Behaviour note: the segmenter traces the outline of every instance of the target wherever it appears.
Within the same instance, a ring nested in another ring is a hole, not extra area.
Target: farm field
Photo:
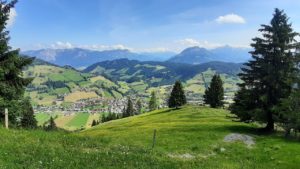
[[[84,128],[86,125],[90,115],[89,113],[79,113],[77,114],[76,114],[74,118],[69,121],[66,125],[67,127],[76,129]]]
[[[230,169],[243,168],[247,169],[260,168],[297,169],[300,165],[297,163],[300,159],[300,145],[297,140],[289,139],[285,139],[282,133],[278,132],[270,135],[262,135],[258,133],[255,125],[233,122],[228,111],[223,109],[213,109],[204,107],[186,106],[178,110],[164,109],[128,118],[107,122],[81,132],[71,133],[60,131],[47,132],[39,130],[30,131],[26,130],[6,130],[0,127],[0,147],[1,151],[0,162],[0,168],[112,168],[162,168],[166,169],[183,168],[199,168]],[[253,138],[255,144],[249,146],[242,142],[224,142],[224,137],[234,133],[245,134]],[[155,145],[152,150],[153,132],[155,128],[157,132]],[[75,117],[68,122],[75,125],[80,123]]]
[[[51,116],[49,114],[43,113],[39,113],[35,115],[36,119],[38,122],[38,126],[41,126],[50,119]]]
[[[56,125],[60,128],[70,131],[78,130],[84,128],[90,128],[93,120],[98,121],[99,121],[100,117],[100,114],[98,113],[94,114],[84,113],[77,113],[68,115],[64,115],[60,113],[55,113],[57,114],[52,115],[52,117],[56,117],[55,120]],[[48,122],[51,116],[50,114],[46,113],[37,113],[35,116],[38,122],[38,126],[42,126],[47,122]]]

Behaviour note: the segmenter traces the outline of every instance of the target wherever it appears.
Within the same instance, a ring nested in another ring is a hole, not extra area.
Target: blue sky
[[[276,7],[284,9],[290,18],[296,31],[300,32],[300,0],[211,0],[207,1],[201,0],[89,0],[85,1],[79,0],[20,0],[12,14],[9,29],[11,33],[11,45],[15,48],[20,48],[26,50],[44,48],[66,48],[79,47],[98,50],[121,48],[127,48],[139,52],[179,51],[190,46],[200,46],[208,48],[213,48],[224,45],[229,45],[237,47],[248,47],[252,38],[259,35],[257,31],[260,24],[269,23],[273,12]]]

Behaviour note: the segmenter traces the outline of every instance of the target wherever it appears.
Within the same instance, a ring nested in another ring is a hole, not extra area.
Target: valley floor
[[[103,168],[161,168],[165,169],[182,168],[214,168],[226,169],[247,168],[251,169],[256,168],[262,169],[266,168],[280,168],[295,169],[300,167],[300,141],[284,139],[280,133],[270,135],[257,135],[255,126],[234,122],[229,118],[230,114],[225,110],[191,106],[187,106],[177,110],[165,109],[132,117],[109,122],[78,133],[69,133],[60,131],[54,132],[15,130],[7,130],[0,127],[0,168]],[[224,143],[224,137],[232,133],[237,133],[246,134],[254,138],[255,144],[250,147],[241,142]],[[157,129],[156,142],[154,148],[152,149],[153,130]]]

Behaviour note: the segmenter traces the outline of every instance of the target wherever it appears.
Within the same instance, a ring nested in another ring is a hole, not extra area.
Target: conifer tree
[[[280,105],[279,104],[276,108],[276,111],[277,113],[275,118],[276,120],[286,132],[285,136],[289,136],[292,129],[293,129],[294,132],[300,131],[300,90],[298,89],[296,90],[294,90],[288,98],[282,99]]]
[[[135,115],[134,114],[134,110],[132,101],[130,97],[128,97],[128,100],[126,109],[124,113],[123,112],[123,117],[127,117]]]
[[[94,120],[93,120],[91,125],[92,127],[97,125],[97,122]]]
[[[6,29],[9,18],[9,14],[11,10],[17,2],[17,0],[13,0],[9,2],[5,1],[0,1],[0,117],[2,120],[4,116],[3,112],[4,108],[9,108],[9,120],[11,124],[15,124],[17,117],[21,117],[23,113],[26,114],[30,112],[32,108],[28,107],[29,110],[21,109],[22,105],[23,95],[26,87],[33,79],[27,78],[22,78],[22,72],[23,68],[32,63],[33,59],[31,58],[21,57],[19,54],[19,50],[12,50],[9,44],[9,33]]]
[[[56,124],[53,117],[51,115],[49,122],[48,127],[47,125],[47,130],[56,130],[57,128]]]
[[[32,129],[37,127],[37,120],[36,120],[34,115],[34,111],[31,105],[29,98],[26,98],[23,102],[22,104],[23,112],[22,111],[21,126],[24,128],[28,128]]]
[[[151,97],[149,103],[149,111],[153,111],[157,109],[158,107],[157,101],[156,94],[153,90],[151,93]]]
[[[183,87],[180,81],[176,81],[174,86],[173,87],[170,97],[168,101],[168,104],[169,108],[176,108],[176,109],[181,106],[185,105],[187,103],[185,94],[183,88]]]
[[[136,104],[137,104],[137,114],[141,114],[142,112],[143,107],[142,104],[141,100],[139,99]]]
[[[274,131],[275,114],[274,107],[279,105],[281,99],[289,97],[294,81],[297,69],[297,59],[295,53],[295,49],[299,46],[295,38],[299,33],[294,32],[286,14],[282,10],[276,9],[275,10],[273,17],[269,25],[261,25],[261,29],[258,30],[262,33],[262,38],[257,37],[253,39],[254,42],[250,45],[255,49],[251,53],[253,59],[246,63],[239,76],[243,81],[240,85],[240,90],[235,97],[235,102],[231,107],[232,113],[237,115],[240,120],[249,122],[250,121],[256,121],[266,123],[265,131]]]
[[[217,75],[214,75],[212,79],[209,87],[205,90],[204,101],[205,103],[210,105],[210,106],[214,108],[218,107],[222,107],[224,103],[224,93],[223,82],[220,76],[216,74]]]

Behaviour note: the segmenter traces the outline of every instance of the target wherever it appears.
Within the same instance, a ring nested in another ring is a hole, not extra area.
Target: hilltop
[[[227,110],[202,107],[187,106],[177,110],[164,109],[132,117],[109,122],[100,125],[88,130],[83,131],[79,133],[53,132],[17,130],[6,130],[0,127],[1,141],[0,147],[1,151],[0,162],[0,168],[89,168],[187,168],[218,168],[222,169],[249,168],[281,168],[294,169],[298,168],[300,146],[297,141],[283,139],[279,133],[271,135],[260,135],[256,133],[255,126],[237,122],[233,122]],[[237,133],[246,134],[254,138],[255,144],[250,147],[241,142],[234,142],[230,143],[224,142],[224,137],[232,133]],[[151,150],[153,133],[154,128],[157,130],[155,149]]]

